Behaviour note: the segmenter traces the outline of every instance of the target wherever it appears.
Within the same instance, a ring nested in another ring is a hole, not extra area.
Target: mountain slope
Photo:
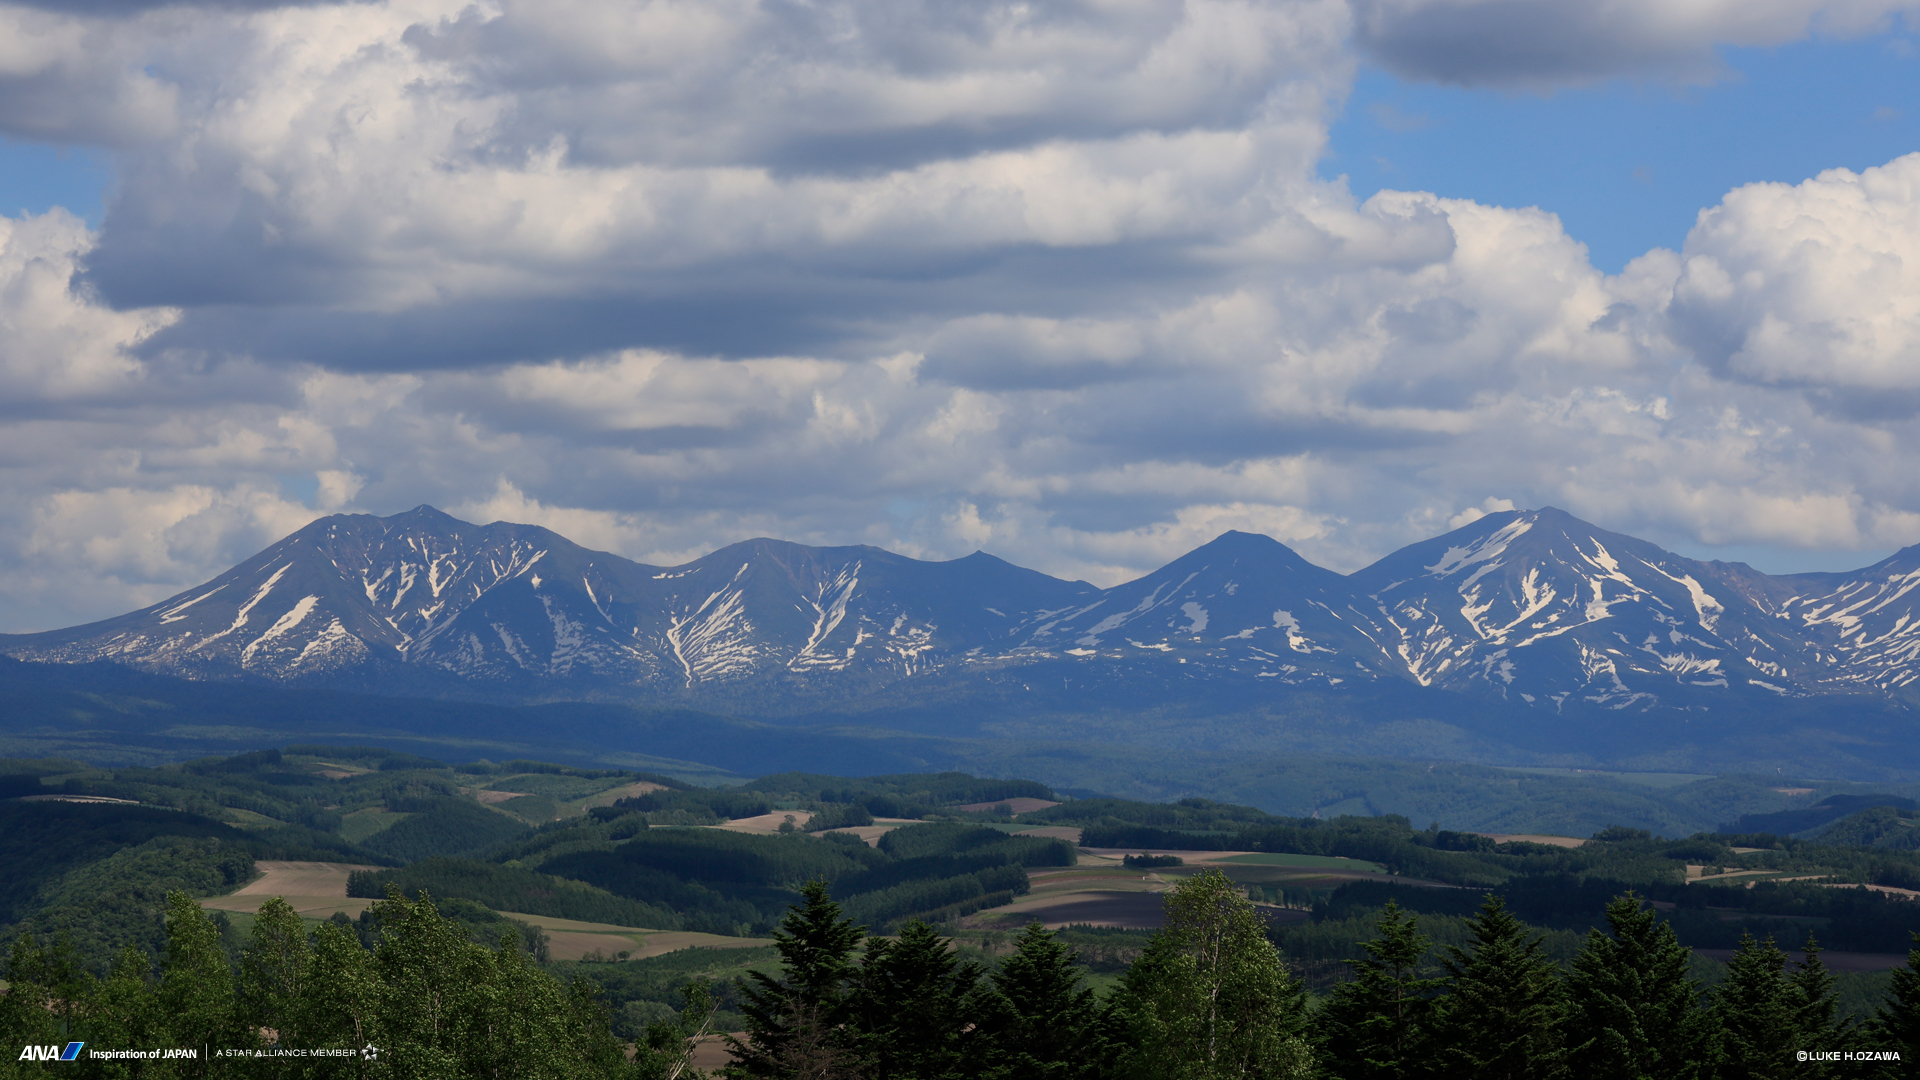
[[[110,662],[193,679],[244,679],[389,693],[533,700],[609,698],[774,715],[856,716],[874,708],[904,715],[916,698],[936,711],[1199,716],[1295,709],[1330,717],[1384,710],[1452,721],[1473,709],[1518,731],[1542,714],[1603,712],[1731,723],[1787,715],[1831,730],[1913,714],[1920,695],[1920,547],[1854,573],[1768,577],[1740,564],[1696,562],[1549,508],[1493,514],[1344,577],[1315,566],[1272,538],[1231,531],[1142,578],[1105,590],[1016,567],[984,553],[931,563],[864,546],[819,548],[763,538],[732,545],[678,567],[653,567],[581,547],[544,528],[504,523],[474,525],[422,506],[387,518],[344,514],[318,520],[208,583],[138,612],[67,630],[0,638],[0,653],[38,662]],[[1639,738],[1654,729],[1628,724],[1618,738]]]

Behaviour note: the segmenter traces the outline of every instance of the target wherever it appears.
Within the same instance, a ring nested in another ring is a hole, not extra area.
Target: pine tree
[[[1839,1048],[1857,1032],[1858,1024],[1854,1017],[1840,1017],[1835,977],[1827,970],[1818,956],[1822,950],[1810,932],[1803,947],[1803,957],[1787,977],[1797,1021],[1797,1050],[1822,1051]],[[1813,1076],[1841,1075],[1839,1071],[1824,1062],[1802,1069],[1796,1075]]]
[[[1888,996],[1869,1026],[1876,1040],[1875,1048],[1899,1052],[1902,1062],[1884,1071],[1889,1075],[1911,1077],[1920,1076],[1920,933],[1911,934],[1911,948],[1906,966],[1893,969]]]
[[[1571,1072],[1581,1080],[1665,1080],[1712,1075],[1714,1017],[1702,1005],[1700,984],[1688,976],[1690,951],[1679,942],[1671,924],[1663,922],[1632,891],[1608,903],[1606,916],[1612,935],[1592,930],[1583,949],[1573,959],[1567,985],[1571,1005],[1567,1039]]]
[[[1010,955],[990,974],[990,988],[979,996],[974,1011],[978,1022],[980,1074],[984,1080],[1078,1080],[1090,1076],[1096,1064],[1093,1050],[1098,1012],[1093,991],[1085,986],[1071,950],[1037,922],[1028,926]]]
[[[747,1040],[727,1039],[736,1060],[730,1071],[737,1075],[756,1077],[806,1077],[812,1080],[858,1076],[858,1054],[852,1033],[844,1028],[851,1012],[851,989],[858,972],[853,956],[866,931],[843,916],[841,907],[830,899],[826,884],[816,881],[801,887],[801,902],[791,907],[773,936],[784,967],[781,979],[754,970],[741,985],[740,1009],[747,1022]]]
[[[1375,939],[1362,944],[1367,959],[1350,961],[1356,977],[1335,987],[1318,1014],[1323,1057],[1329,1074],[1347,1080],[1388,1080],[1423,1075],[1431,1059],[1425,1043],[1434,994],[1444,980],[1416,978],[1416,970],[1431,943],[1418,929],[1418,915],[1406,915],[1391,899],[1381,912]]]
[[[1529,936],[1526,926],[1506,910],[1500,897],[1489,895],[1477,915],[1467,921],[1474,948],[1469,952],[1450,946],[1442,963],[1448,974],[1448,992],[1436,1008],[1434,1075],[1482,1080],[1550,1080],[1565,1074],[1564,1024],[1566,1008],[1565,992],[1554,964],[1544,954],[1539,935]]]
[[[1745,933],[1729,963],[1728,977],[1715,994],[1715,1010],[1721,1026],[1724,1056],[1719,1074],[1727,1080],[1767,1080],[1794,1075],[1798,1067],[1793,1056],[1798,1046],[1800,1010],[1796,992],[1784,973],[1786,958],[1769,937],[1763,944]]]
[[[959,960],[950,949],[951,943],[918,919],[905,925],[895,940],[869,939],[853,1002],[853,1020],[860,1033],[867,1075],[877,1080],[945,1080],[977,1073],[969,1059],[970,1039],[966,1038],[971,1000],[984,973],[980,965]]]
[[[1167,894],[1165,924],[1125,975],[1112,1002],[1110,1026],[1126,1040],[1116,1063],[1121,1076],[1170,1080],[1303,1077],[1311,1073],[1314,1060],[1305,1036],[1305,992],[1266,937],[1264,921],[1229,879],[1218,870],[1207,870],[1186,879]]]

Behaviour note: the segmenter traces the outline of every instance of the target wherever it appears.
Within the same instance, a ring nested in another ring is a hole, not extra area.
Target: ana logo
[[[56,1044],[40,1045],[29,1045],[23,1048],[18,1060],[25,1061],[76,1061],[85,1043],[78,1041],[67,1043],[64,1048]]]

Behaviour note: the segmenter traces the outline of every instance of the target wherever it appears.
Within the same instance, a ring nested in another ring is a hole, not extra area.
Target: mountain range
[[[682,566],[654,567],[582,547],[543,527],[500,523],[472,525],[425,506],[393,516],[337,515],[317,520],[214,579],[138,612],[58,631],[0,636],[0,654],[41,663],[108,662],[195,680],[247,680],[382,693],[522,700],[618,700],[760,714],[851,713],[920,699],[993,700],[1044,690],[1050,711],[1114,712],[1178,703],[1186,713],[1285,708],[1290,701],[1424,703],[1439,711],[1492,710],[1511,720],[1605,712],[1687,720],[1855,709],[1906,715],[1920,702],[1920,546],[1853,573],[1768,576],[1739,563],[1694,561],[1548,508],[1498,513],[1396,552],[1349,576],[1322,569],[1269,537],[1231,531],[1138,580],[1105,589],[1020,568],[983,552],[947,562],[919,561],[873,547],[814,547],[763,538],[730,545]]]

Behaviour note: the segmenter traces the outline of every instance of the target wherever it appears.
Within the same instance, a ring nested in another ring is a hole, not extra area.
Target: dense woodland
[[[1784,831],[1661,837],[1614,827],[1578,849],[1508,842],[1385,816],[1301,820],[1196,798],[1168,804],[1084,797],[1010,818],[1006,800],[1058,796],[1040,784],[948,774],[847,778],[788,773],[718,790],[639,773],[516,762],[456,766],[382,750],[310,746],[153,768],[103,769],[57,761],[0,763],[0,849],[16,871],[0,883],[0,925],[12,941],[3,1018],[14,1044],[381,1048],[378,1059],[16,1062],[0,1054],[0,1075],[57,1067],[82,1075],[683,1076],[689,1039],[738,1031],[744,1075],[829,1077],[1618,1076],[1915,1075],[1913,970],[1833,976],[1818,950],[1906,954],[1920,929],[1920,902],[1860,886],[1920,888],[1914,809],[1897,797],[1766,821]],[[1027,893],[1030,869],[1074,865],[1072,842],[1014,832],[1041,825],[1079,827],[1084,847],[1325,855],[1384,867],[1376,879],[1312,888],[1146,860],[1176,881],[1163,931],[968,929],[961,920]],[[363,863],[350,891],[376,900],[365,916],[317,924],[271,904],[259,916],[204,912],[195,901],[250,881],[261,858]],[[693,949],[642,960],[552,961],[541,932],[515,915],[774,938],[771,948]],[[1788,1062],[1799,1051],[1899,1051],[1905,1073],[1872,1065]],[[795,818],[770,835],[703,827],[783,812]],[[847,832],[878,818],[901,822],[872,847]],[[18,801],[49,794],[125,802]],[[1724,966],[1692,950],[1736,949]]]

